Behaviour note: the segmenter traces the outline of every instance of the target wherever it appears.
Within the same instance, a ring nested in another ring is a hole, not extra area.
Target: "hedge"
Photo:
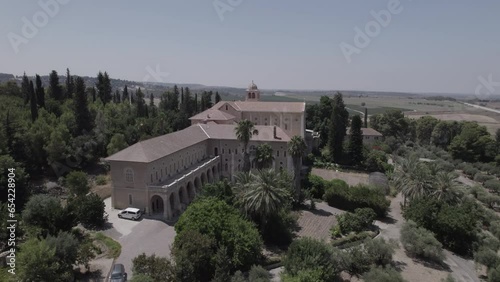
[[[371,208],[376,213],[378,217],[384,217],[389,209],[390,201],[382,194],[378,191],[365,186],[359,186],[345,187],[348,185],[329,185],[326,189],[323,199],[331,206],[344,210],[353,211],[358,208]]]

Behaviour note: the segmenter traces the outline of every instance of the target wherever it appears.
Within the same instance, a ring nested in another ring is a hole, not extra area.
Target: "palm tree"
[[[460,201],[462,197],[462,191],[461,193],[462,184],[458,181],[456,176],[452,173],[442,172],[436,173],[435,181],[433,186],[434,190],[429,195],[433,197],[440,201],[446,202],[451,204],[452,203],[456,203]]]
[[[288,153],[292,156],[294,167],[294,179],[295,193],[296,201],[298,201],[300,197],[300,176],[301,160],[304,153],[307,148],[303,138],[300,136],[295,136],[291,138],[291,139],[288,145]]]
[[[257,217],[259,220],[263,229],[269,217],[279,212],[283,208],[288,206],[291,200],[291,196],[287,187],[291,183],[285,183],[281,174],[276,172],[272,169],[267,170],[260,170],[254,175],[250,172],[250,183],[244,186],[240,186],[241,191],[238,196],[239,203],[247,216]]]
[[[273,151],[272,147],[269,144],[265,143],[258,146],[257,146],[255,159],[258,170],[259,169],[269,168],[271,165],[273,160],[274,160]]]
[[[254,124],[250,121],[245,119],[240,121],[239,121],[235,129],[237,139],[241,142],[243,143],[244,151],[244,158],[243,171],[246,172],[250,171],[250,162],[249,155],[247,151],[248,144],[251,138],[254,131]]]
[[[402,158],[396,167],[393,177],[393,183],[397,190],[401,192],[404,198],[404,205],[406,205],[407,200],[411,201],[411,200],[428,195],[432,189],[433,179],[427,166],[422,164],[417,156],[412,155],[407,158]]]

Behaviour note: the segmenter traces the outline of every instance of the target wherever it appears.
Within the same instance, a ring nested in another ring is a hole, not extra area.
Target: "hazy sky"
[[[392,0],[313,0],[216,0],[136,1],[42,0],[38,1],[2,0],[0,14],[0,72],[19,74],[26,70],[27,75],[48,74],[53,68],[62,74],[68,66],[74,74],[95,76],[99,70],[108,71],[111,77],[141,81],[146,78],[151,81],[156,80],[151,73],[158,65],[160,72],[169,74],[156,77],[164,82],[189,83],[243,87],[253,80],[260,88],[369,90],[423,92],[474,93],[480,76],[500,82],[500,0],[473,1],[469,0],[438,1],[430,0],[400,0],[399,6]],[[368,25],[370,44],[355,43],[356,27],[364,32]],[[384,15],[391,14],[391,20],[375,22],[372,13],[382,11]],[[356,52],[351,54],[349,63],[340,46],[343,42]],[[49,7],[57,12],[47,14],[39,3],[52,3]],[[28,26],[32,24],[39,30],[33,32]],[[500,94],[500,86],[495,93]]]

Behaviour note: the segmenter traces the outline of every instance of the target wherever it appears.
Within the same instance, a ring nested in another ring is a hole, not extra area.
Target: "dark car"
[[[111,272],[110,279],[109,281],[112,282],[123,282],[127,281],[127,274],[125,271],[123,264],[115,264]]]

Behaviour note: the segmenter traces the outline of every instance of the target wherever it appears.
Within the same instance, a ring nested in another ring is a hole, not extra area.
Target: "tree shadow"
[[[334,215],[331,212],[323,210],[324,209],[320,209],[316,208],[318,209],[308,209],[306,210],[314,214],[315,215],[322,216],[326,217]]]
[[[383,218],[378,218],[377,220],[383,223],[388,224],[394,224],[398,222],[399,221],[393,218],[394,217],[387,216]]]
[[[450,272],[452,271],[449,265],[443,261],[441,262],[426,260],[419,257],[416,257],[410,254],[405,250],[406,255],[410,258],[411,258],[414,263],[417,263],[429,268],[431,268],[437,270]]]
[[[393,261],[391,264],[394,268],[395,269],[399,272],[402,272],[406,267],[407,265],[408,264],[402,261]]]
[[[75,271],[75,281],[88,282],[101,282],[106,280],[107,279],[103,278],[103,274],[101,270],[99,269],[92,271],[88,271],[84,273],[82,273],[79,271]]]

